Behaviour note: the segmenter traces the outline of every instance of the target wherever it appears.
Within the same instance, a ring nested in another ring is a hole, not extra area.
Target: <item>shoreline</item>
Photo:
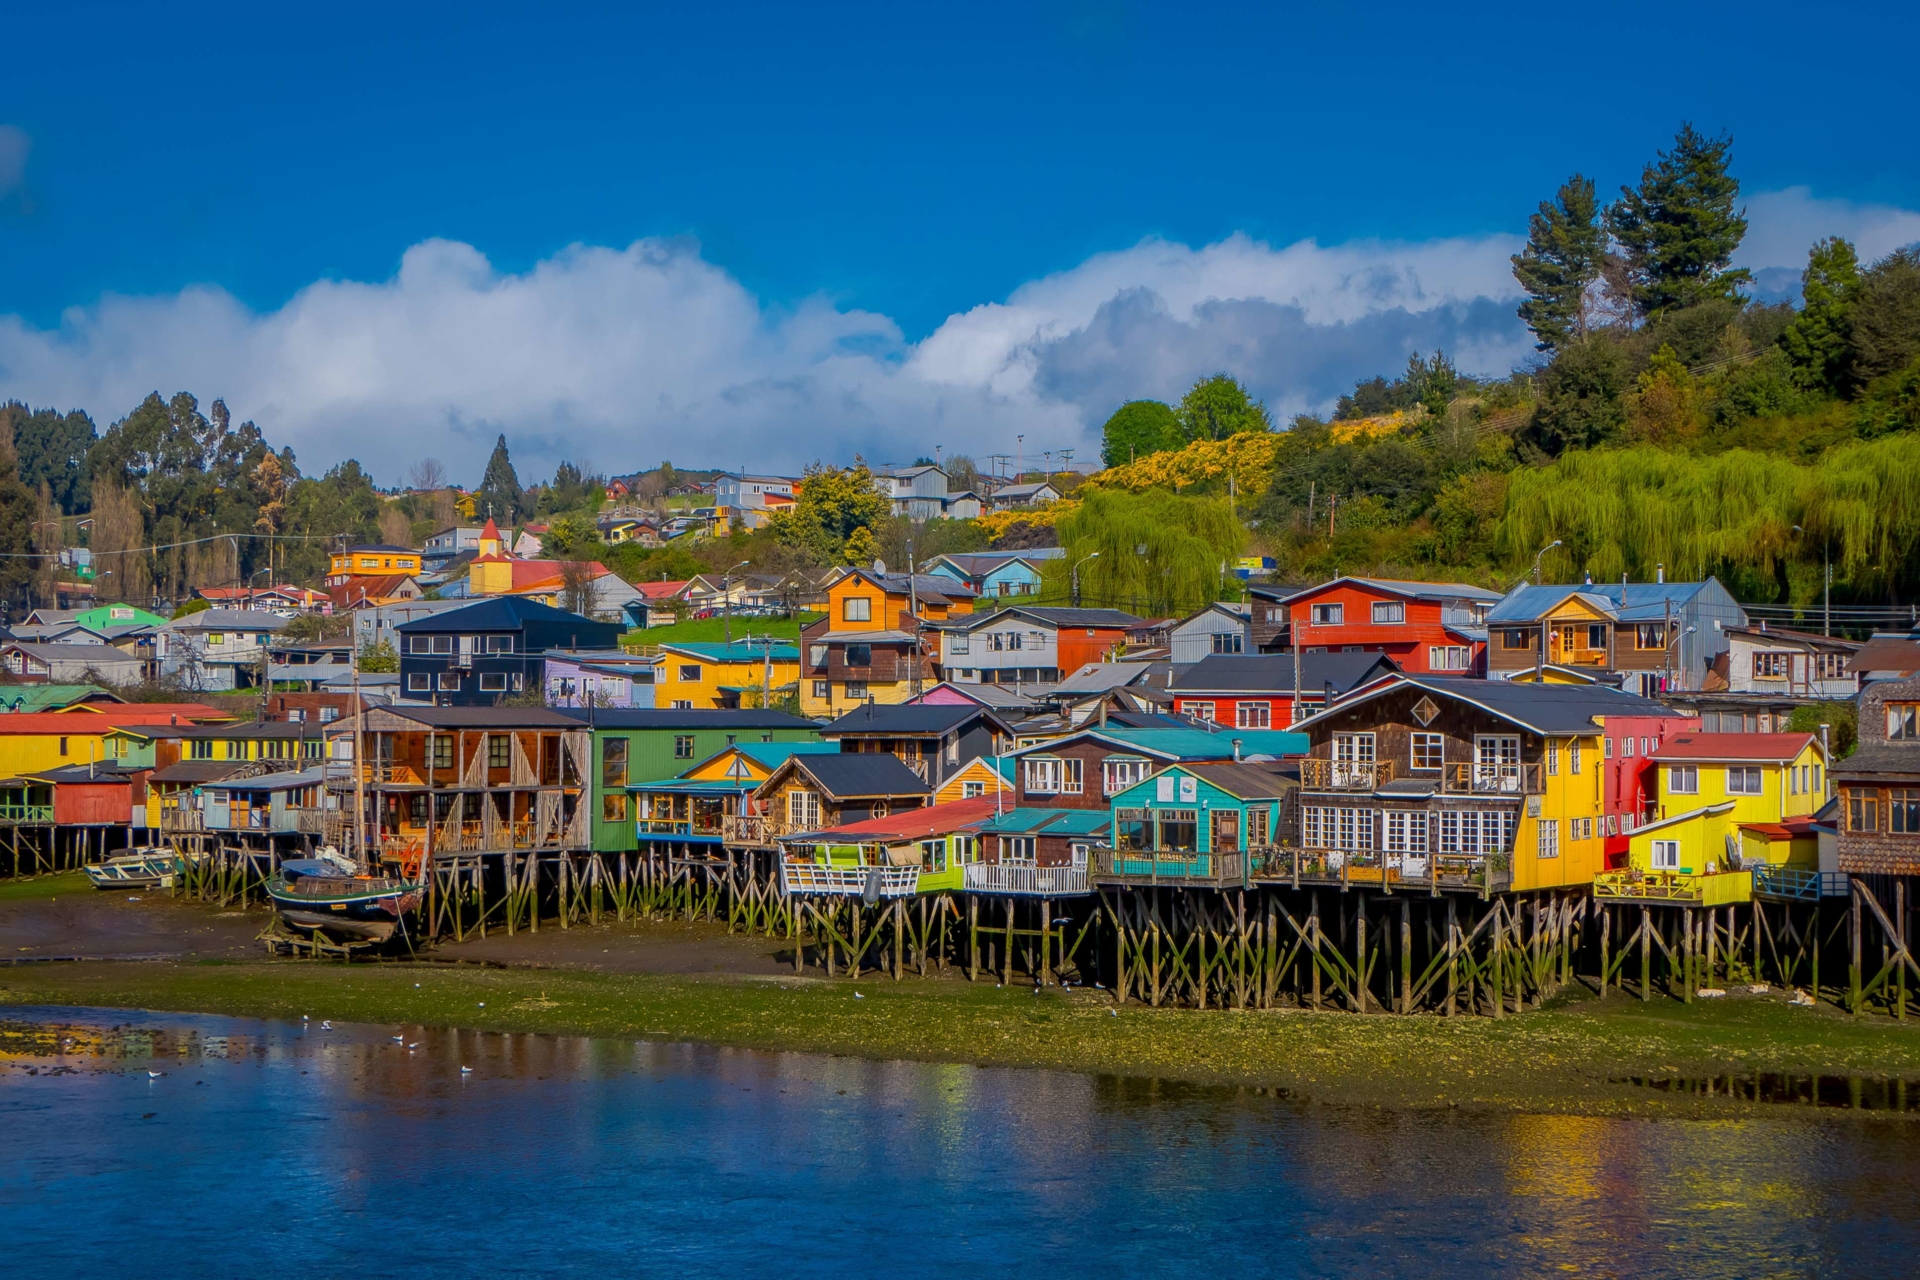
[[[1416,1110],[1703,1118],[1913,1118],[1919,1113],[1744,1100],[1726,1095],[1721,1081],[1804,1076],[1906,1080],[1920,1102],[1920,1028],[1795,1008],[1762,997],[1733,997],[1702,1006],[1575,998],[1502,1019],[1308,1012],[1117,1008],[1105,992],[974,985],[948,978],[680,975],[438,962],[343,965],[258,960],[134,961],[104,960],[0,965],[0,1020],[10,1006],[55,1005],[298,1020],[303,1016],[377,1024],[697,1043],[736,1048],[1112,1075],[1200,1085],[1261,1088],[1311,1104]]]

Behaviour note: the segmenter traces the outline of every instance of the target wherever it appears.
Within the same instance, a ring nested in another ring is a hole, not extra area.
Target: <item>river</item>
[[[7,1276],[362,1276],[935,1276],[1421,1276],[1890,1276],[1915,1274],[1920,1242],[1920,1131],[1902,1120],[1822,1113],[1719,1122],[1415,1113],[1302,1104],[1259,1092],[1045,1072],[900,1063],[660,1043],[60,1009],[0,1011],[0,1233]]]

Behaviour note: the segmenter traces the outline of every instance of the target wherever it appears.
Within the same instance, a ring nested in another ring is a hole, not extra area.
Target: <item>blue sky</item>
[[[8,92],[0,105],[0,394],[88,408],[105,426],[149,388],[222,396],[316,466],[349,449],[389,476],[423,451],[450,462],[497,428],[543,464],[570,455],[615,470],[714,451],[784,465],[848,450],[997,449],[1019,431],[1084,451],[1119,397],[1176,394],[1196,371],[1236,371],[1283,411],[1315,406],[1360,372],[1391,371],[1414,345],[1441,344],[1490,369],[1524,358],[1502,265],[1532,206],[1577,168],[1614,191],[1687,119],[1736,136],[1736,167],[1756,214],[1752,266],[1792,268],[1825,229],[1892,244],[1920,238],[1920,117],[1909,97],[1915,9],[1858,7],[1812,26],[1806,6],[1488,7],[1465,19],[1443,6],[1180,7],[1093,3],[1020,6],[327,7],[206,9],[187,17],[149,7],[46,6],[9,16]]]

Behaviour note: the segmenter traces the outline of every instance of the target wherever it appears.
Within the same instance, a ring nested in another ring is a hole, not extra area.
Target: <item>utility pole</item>
[[[922,691],[922,674],[923,654],[921,621],[918,616],[916,571],[912,539],[908,537],[906,546],[910,607],[909,611],[914,620],[913,665],[910,680],[911,696],[918,698]]]

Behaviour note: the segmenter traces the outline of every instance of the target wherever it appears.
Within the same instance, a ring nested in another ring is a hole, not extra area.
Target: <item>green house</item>
[[[1276,844],[1299,782],[1291,769],[1270,764],[1219,762],[1175,765],[1114,795],[1111,807],[1111,845],[1093,867],[1095,878],[1223,881],[1244,879],[1259,852]]]
[[[675,779],[731,746],[748,743],[818,742],[817,723],[775,710],[677,710],[589,708],[564,712],[590,726],[593,736],[591,779],[592,848],[603,853],[638,849],[630,792],[634,783]]]

